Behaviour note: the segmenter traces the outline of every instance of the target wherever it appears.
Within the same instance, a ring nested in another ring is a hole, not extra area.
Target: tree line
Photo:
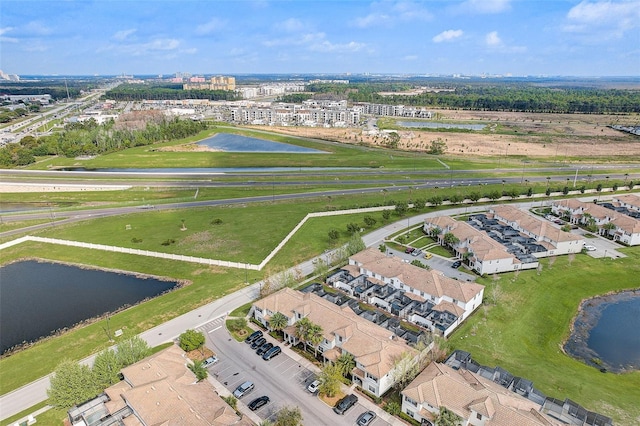
[[[71,123],[66,125],[64,131],[37,138],[31,136],[27,136],[17,143],[8,144],[0,149],[0,165],[4,167],[24,166],[35,162],[37,157],[52,155],[64,156],[71,158],[81,155],[93,155],[106,154],[137,146],[148,145],[158,142],[184,138],[194,135],[206,129],[207,125],[203,122],[175,118],[164,120],[158,123],[147,123],[146,128],[139,130],[116,128],[114,121],[99,125],[92,119],[84,123]]]
[[[160,100],[206,99],[211,100],[225,100],[229,101],[242,99],[240,95],[234,91],[214,90],[183,90],[181,85],[159,85],[151,86],[136,84],[122,84],[104,93],[106,98],[121,101]]]
[[[387,91],[399,92],[408,88],[406,84],[377,83],[320,84],[309,85],[309,90],[316,96],[323,94],[337,94],[350,101],[453,109],[504,111],[550,113],[640,113],[640,90],[630,90],[577,87],[551,88],[545,87],[535,87],[523,84],[489,86],[485,85],[457,85],[451,91],[427,92],[417,95],[406,95],[401,93],[384,97],[378,92]]]

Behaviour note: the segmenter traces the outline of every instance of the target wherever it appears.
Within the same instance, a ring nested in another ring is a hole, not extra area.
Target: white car
[[[319,380],[315,380],[315,381],[308,385],[307,390],[311,393],[316,393],[318,390],[320,383],[320,381]]]
[[[595,246],[591,245],[585,245],[584,248],[585,250],[590,251],[595,251],[598,249]]]

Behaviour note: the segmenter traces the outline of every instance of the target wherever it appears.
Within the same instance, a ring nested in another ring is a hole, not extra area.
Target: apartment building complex
[[[435,333],[447,336],[473,312],[482,303],[484,286],[475,283],[459,281],[445,276],[440,271],[428,270],[407,263],[397,257],[387,255],[374,248],[369,248],[350,257],[349,264],[336,273],[327,278],[327,283],[346,292],[350,295],[410,322],[426,328]]]
[[[588,226],[594,226],[597,233],[629,246],[640,245],[640,197],[635,193],[613,197],[612,202],[606,202],[601,204],[589,203],[574,199],[560,200],[552,203],[552,210],[556,215],[564,217],[572,223]]]
[[[232,91],[236,89],[235,77],[227,76],[215,76],[211,77],[209,81],[200,81],[200,79],[196,79],[183,84],[183,90],[217,90]]]
[[[539,264],[538,258],[581,252],[585,243],[582,237],[561,230],[547,221],[536,217],[523,210],[504,205],[491,208],[488,214],[475,214],[468,217],[468,222],[458,221],[446,216],[442,216],[425,219],[424,232],[437,238],[440,245],[450,246],[457,258],[466,262],[470,268],[481,275],[537,268]],[[456,239],[451,239],[447,234],[452,234]]]
[[[355,314],[349,306],[339,306],[312,293],[305,293],[287,288],[285,288],[253,303],[250,315],[265,326],[269,327],[269,320],[275,313],[279,312],[287,317],[287,327],[283,330],[285,342],[295,345],[301,340],[297,337],[295,324],[304,317],[323,328],[322,341],[314,347],[326,361],[334,361],[342,354],[347,353],[352,355],[355,361],[355,366],[351,373],[353,380],[363,388],[377,396],[381,396],[394,385],[397,376],[397,361],[403,357],[407,357],[417,363],[419,354],[417,350],[408,345],[404,339],[399,338],[392,332]]]

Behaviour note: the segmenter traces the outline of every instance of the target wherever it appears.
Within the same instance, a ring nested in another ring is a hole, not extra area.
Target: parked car
[[[352,407],[358,400],[358,396],[350,394],[341,399],[337,402],[333,409],[336,414],[344,415],[346,411]]]
[[[239,399],[251,392],[254,388],[254,384],[250,381],[246,381],[237,387],[233,393],[233,396],[238,399]]]
[[[253,411],[254,411],[262,407],[267,404],[270,400],[268,396],[262,396],[260,397],[255,399],[249,403],[248,407]]]
[[[595,251],[598,249],[595,246],[591,245],[585,245],[584,248],[585,250],[590,251]]]
[[[312,393],[316,393],[317,392],[320,385],[320,381],[318,380],[314,380],[313,382],[308,385],[307,390]]]
[[[207,358],[202,362],[202,366],[206,368],[213,366],[214,364],[218,362],[218,358],[216,356],[212,356]]]
[[[424,258],[427,259],[427,260],[432,258],[433,257],[432,253],[428,252],[425,252]]]
[[[371,424],[376,417],[376,414],[372,411],[366,411],[359,416],[356,423],[359,426],[367,426]]]
[[[273,346],[272,348],[266,351],[263,355],[263,360],[267,361],[281,353],[281,349],[280,346]]]
[[[262,337],[260,337],[251,344],[251,348],[254,349],[256,349],[260,347],[264,344],[266,343],[266,338]]]
[[[257,339],[263,336],[263,332],[258,330],[254,332],[245,339],[245,343],[251,344],[252,343]]]
[[[405,251],[405,253],[409,254],[413,252],[414,250],[415,249],[411,247],[407,247]]]
[[[272,343],[268,342],[269,343],[265,343],[260,347],[256,350],[256,354],[261,356],[264,354],[274,346]]]
[[[420,249],[416,249],[410,254],[415,257],[416,257],[423,253],[422,252]]]
[[[459,261],[455,261],[451,266],[453,268],[459,268],[461,266],[462,262],[458,260]]]

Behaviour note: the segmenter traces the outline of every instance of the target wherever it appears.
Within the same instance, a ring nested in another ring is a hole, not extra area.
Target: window
[[[413,418],[414,414],[411,410],[407,409],[406,412],[406,414]]]
[[[374,393],[375,395],[376,391],[376,388],[370,385],[368,388],[370,392]]]
[[[414,406],[417,406],[417,402],[408,397],[405,396],[405,401],[410,404]]]
[[[482,414],[478,413],[477,412],[476,417],[478,420],[482,420]]]

